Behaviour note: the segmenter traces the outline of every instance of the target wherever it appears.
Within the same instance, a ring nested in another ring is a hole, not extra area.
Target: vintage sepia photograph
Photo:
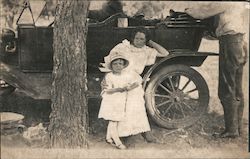
[[[47,159],[124,158],[230,158],[250,158],[249,133],[249,49],[250,1],[178,1],[154,0],[1,0],[0,9],[0,91],[1,159]]]

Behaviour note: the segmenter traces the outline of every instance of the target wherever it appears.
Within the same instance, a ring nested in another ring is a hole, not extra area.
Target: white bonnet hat
[[[111,69],[111,65],[112,61],[116,60],[117,59],[121,59],[125,60],[125,66],[123,67],[127,67],[129,65],[129,61],[127,57],[122,53],[114,52],[110,52],[110,54],[108,56],[104,57],[104,61],[105,63],[101,65],[105,68],[99,68],[101,72],[109,72],[113,69]]]
[[[116,60],[117,59],[121,59],[125,60],[125,67],[127,67],[129,63],[129,60],[125,57],[127,56],[125,56],[121,53],[116,52],[112,52],[107,56],[109,56],[108,59],[109,60],[104,62],[107,64],[107,68],[111,70],[111,65],[112,61]]]

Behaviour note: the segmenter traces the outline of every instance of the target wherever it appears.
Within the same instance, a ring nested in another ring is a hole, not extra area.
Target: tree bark
[[[51,145],[52,147],[63,148],[68,148],[87,147],[88,123],[88,111],[86,94],[87,88],[87,83],[86,66],[87,68],[86,49],[87,23],[87,17],[89,4],[89,0],[59,0],[56,12],[54,28],[54,41],[53,45],[54,49],[54,64],[52,76],[53,80],[52,87],[52,111],[50,115],[50,123],[49,130]]]

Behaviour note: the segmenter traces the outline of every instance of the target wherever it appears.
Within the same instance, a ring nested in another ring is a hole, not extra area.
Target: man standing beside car
[[[239,137],[242,132],[242,120],[244,105],[244,97],[242,89],[242,85],[243,67],[247,60],[247,47],[243,41],[246,31],[242,27],[244,26],[243,21],[243,14],[245,9],[243,3],[208,3],[202,4],[196,7],[190,8],[185,9],[185,12],[191,16],[198,19],[203,19],[215,16],[215,23],[217,24],[215,33],[219,41],[219,78],[218,95],[223,107],[224,112],[225,130],[216,137],[224,138],[232,138]]]

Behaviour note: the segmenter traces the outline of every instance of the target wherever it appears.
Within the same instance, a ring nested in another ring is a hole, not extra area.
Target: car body
[[[171,76],[176,81],[181,75],[186,76],[189,72],[190,66],[200,66],[207,57],[216,54],[207,52],[198,52],[203,33],[209,29],[203,21],[190,17],[184,13],[178,14],[178,16],[169,17],[163,21],[159,20],[146,20],[136,17],[128,17],[122,13],[118,13],[101,22],[94,22],[88,21],[87,48],[86,47],[87,56],[88,98],[100,97],[100,83],[104,75],[98,68],[100,63],[103,62],[103,58],[109,54],[110,50],[124,39],[130,39],[130,35],[138,26],[146,28],[149,33],[151,39],[166,48],[171,54],[164,58],[157,58],[156,63],[146,68],[142,75],[144,80],[143,84],[146,94],[145,96],[148,110],[151,116],[156,116],[155,121],[160,125],[164,127],[175,128],[193,124],[193,121],[188,123],[182,121],[187,118],[179,120],[179,125],[171,121],[170,124],[164,124],[169,122],[169,117],[163,119],[161,113],[157,115],[158,110],[155,109],[156,99],[152,94],[153,89],[157,91],[156,85],[157,81],[161,81],[161,77],[157,75],[159,72],[164,75],[169,65],[171,71],[177,71],[178,76],[174,78]],[[50,88],[52,80],[51,75],[53,68],[53,22],[46,26],[37,26],[33,17],[31,22],[21,22],[23,14],[29,10],[29,6],[26,6],[21,13],[17,23],[17,35],[14,31],[7,29],[3,30],[1,53],[1,68],[0,79],[5,82],[6,87],[1,87],[2,90],[7,90],[8,85],[19,89],[34,98],[39,99],[50,99]],[[208,104],[209,95],[207,86],[202,77],[197,82],[197,86],[201,82],[205,88],[199,88],[206,90],[204,93],[206,99],[201,99],[201,103],[205,106],[201,106],[202,113],[205,111]],[[187,72],[179,75],[178,72],[173,65],[177,65],[180,69],[184,68]],[[120,26],[118,21],[126,19],[128,26]],[[201,116],[196,114],[195,121]],[[193,74],[200,76],[197,71]],[[154,79],[153,85],[150,78]],[[152,90],[147,90],[149,85]],[[179,97],[172,97],[178,100]],[[187,78],[192,78],[187,75]],[[194,84],[196,84],[194,78]]]

